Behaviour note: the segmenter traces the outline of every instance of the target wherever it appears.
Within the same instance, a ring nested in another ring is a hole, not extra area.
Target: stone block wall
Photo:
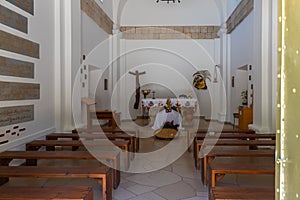
[[[30,83],[35,77],[35,63],[33,61],[40,58],[40,45],[33,41],[27,39],[28,34],[29,22],[28,18],[22,15],[22,12],[18,12],[18,9],[11,10],[11,8],[7,8],[4,4],[0,4],[0,23],[17,31],[11,31],[8,29],[4,30],[0,30],[0,48],[1,50],[29,57],[32,62],[30,62],[20,59],[15,59],[12,54],[8,57],[5,55],[0,55],[0,75],[4,77],[12,77],[6,81],[0,81],[0,102],[14,102],[9,106],[0,106],[0,145],[3,145],[16,139],[14,136],[21,136],[21,133],[26,133],[26,125],[21,123],[35,120],[34,119],[34,105],[29,105],[25,100],[40,100],[40,84],[36,83]],[[34,0],[5,0],[8,2],[14,7],[15,6],[32,15],[34,14]],[[16,80],[11,82],[10,79]],[[17,34],[18,31],[22,34]],[[10,105],[8,104],[1,104],[4,105]],[[25,82],[24,79],[28,79]]]
[[[122,38],[124,39],[137,40],[160,40],[181,39],[213,39],[218,38],[217,32],[219,31],[220,27],[218,26],[124,26],[119,29],[122,33]]]
[[[0,75],[9,76],[19,77],[26,78],[34,78],[34,63],[30,62],[23,61],[10,58],[5,58],[7,57],[0,56]]]
[[[242,0],[233,12],[226,22],[227,26],[227,33],[229,34],[245,19],[250,13],[253,10],[254,6],[254,0]]]
[[[107,33],[110,34],[112,34],[113,25],[113,21],[110,18],[103,10],[95,1],[96,0],[81,0],[81,10],[85,13],[101,28]]]
[[[5,1],[9,2],[14,5],[27,12],[33,15],[34,13],[34,0],[7,0]]]
[[[28,24],[28,22],[27,18],[5,7],[1,5],[0,6],[0,23],[4,24],[11,27],[23,32],[26,33],[28,32],[27,28]]]
[[[39,44],[36,43],[31,41],[24,38],[19,37],[7,32],[0,30],[0,49],[16,53],[28,56],[35,58],[39,58]]]

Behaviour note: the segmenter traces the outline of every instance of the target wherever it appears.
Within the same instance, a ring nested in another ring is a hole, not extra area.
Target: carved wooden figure
[[[140,94],[140,89],[139,76],[142,75],[146,74],[146,72],[140,72],[137,70],[134,72],[130,72],[129,70],[129,74],[137,76],[136,77],[136,93],[135,97],[136,99],[134,105],[134,109],[138,109],[139,108]]]

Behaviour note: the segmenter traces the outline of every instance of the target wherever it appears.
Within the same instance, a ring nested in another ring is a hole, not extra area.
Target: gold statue
[[[167,113],[172,111],[172,109],[176,111],[177,111],[177,110],[176,106],[172,106],[172,103],[170,98],[169,97],[166,101],[166,106],[164,106],[165,109]]]

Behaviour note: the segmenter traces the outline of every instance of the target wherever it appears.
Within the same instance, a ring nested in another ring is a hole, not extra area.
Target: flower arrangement
[[[178,124],[174,125],[174,121],[172,121],[170,122],[166,121],[163,126],[162,128],[166,128],[178,130],[179,125]]]
[[[248,103],[248,91],[247,90],[243,90],[241,93],[242,104],[245,105],[249,104]]]

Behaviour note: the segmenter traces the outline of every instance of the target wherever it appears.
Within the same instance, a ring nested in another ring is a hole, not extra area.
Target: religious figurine
[[[173,110],[177,111],[177,108],[174,106],[172,106],[172,103],[170,98],[169,97],[166,101],[166,106],[165,104],[164,108],[167,113],[172,111]]]
[[[207,78],[209,81],[211,76],[208,70],[200,70],[193,74],[194,79],[193,82],[194,87],[198,89],[202,89],[206,90],[207,89],[206,80]]]
[[[146,74],[146,72],[140,72],[137,70],[134,72],[129,71],[129,74],[134,75],[136,78],[136,93],[135,98],[134,109],[138,109],[139,108],[140,94],[140,89],[139,76],[142,75]]]

